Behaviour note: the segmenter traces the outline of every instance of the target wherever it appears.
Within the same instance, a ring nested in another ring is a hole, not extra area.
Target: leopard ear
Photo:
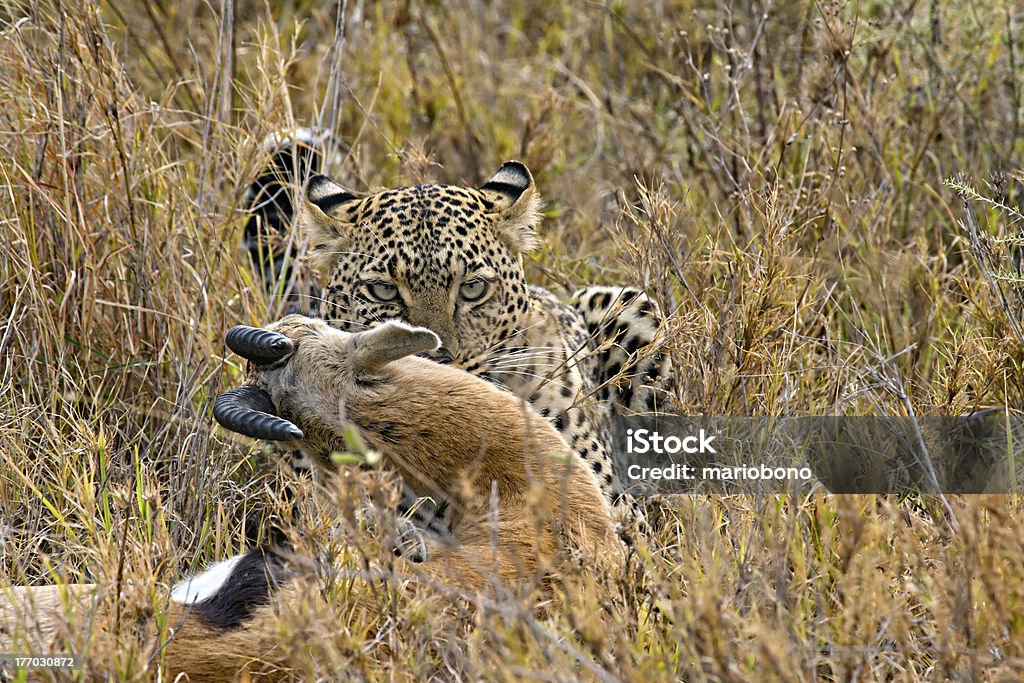
[[[346,190],[328,177],[323,175],[314,175],[307,183],[305,189],[305,198],[307,202],[314,206],[326,215],[330,215],[336,208],[359,198],[358,196]]]
[[[495,228],[499,236],[511,249],[520,254],[528,253],[537,248],[539,241],[536,231],[541,200],[530,171],[525,165],[517,161],[506,161],[492,178],[479,189],[491,205],[491,210],[497,217]]]
[[[316,175],[307,182],[304,193],[304,200],[300,209],[299,224],[309,240],[309,262],[323,274],[330,272],[338,257],[347,247],[352,226],[346,207],[359,200],[359,196],[346,190],[326,176]]]

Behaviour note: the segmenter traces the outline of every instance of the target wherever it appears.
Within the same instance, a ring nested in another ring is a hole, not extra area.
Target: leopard
[[[670,357],[663,350],[663,316],[657,303],[639,287],[594,285],[579,289],[564,301],[549,290],[527,282],[524,261],[540,248],[541,196],[529,168],[519,161],[505,161],[491,178],[477,187],[441,184],[423,184],[364,192],[350,190],[324,173],[324,137],[307,129],[288,135],[275,135],[270,142],[271,163],[248,190],[249,219],[245,229],[245,244],[269,291],[281,291],[282,278],[294,279],[292,264],[302,264],[319,274],[320,292],[293,297],[288,311],[317,316],[343,331],[356,332],[397,320],[434,331],[443,343],[429,358],[469,372],[519,396],[551,423],[598,480],[604,497],[619,511],[630,493],[619,475],[626,463],[616,431],[617,416],[656,414],[667,401],[666,381],[671,375]],[[297,259],[296,246],[301,240],[306,247],[304,260]],[[293,466],[303,467],[302,453],[294,453]]]

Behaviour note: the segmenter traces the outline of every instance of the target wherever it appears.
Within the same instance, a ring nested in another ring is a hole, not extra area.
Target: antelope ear
[[[439,337],[429,329],[411,326],[398,321],[388,321],[375,328],[352,335],[350,343],[350,355],[357,369],[368,370],[375,370],[390,362],[407,356],[438,349],[441,344]]]
[[[314,267],[325,275],[330,272],[337,260],[339,254],[347,249],[354,225],[345,208],[359,200],[359,196],[346,190],[326,176],[316,175],[311,178],[305,186],[304,199],[300,208],[299,224],[309,240],[310,247],[309,260]]]
[[[536,231],[541,201],[530,172],[525,165],[517,161],[506,161],[492,178],[479,189],[492,206],[491,211],[496,215],[497,221],[495,227],[499,237],[516,253],[521,254],[529,253],[538,247],[539,241]]]

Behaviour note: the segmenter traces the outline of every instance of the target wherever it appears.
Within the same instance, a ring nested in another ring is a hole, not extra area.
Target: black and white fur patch
[[[171,600],[180,604],[191,605],[193,611],[209,627],[221,630],[230,630],[240,627],[256,609],[268,604],[273,593],[289,574],[280,557],[271,551],[258,548],[215,564],[202,573],[179,582],[172,590]]]
[[[532,185],[533,181],[526,166],[516,161],[508,161],[503,164],[495,175],[480,188],[484,190],[488,190],[500,193],[514,201]]]

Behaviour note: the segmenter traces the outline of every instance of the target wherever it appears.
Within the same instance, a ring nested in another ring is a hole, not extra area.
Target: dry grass
[[[735,3],[732,12],[711,2],[405,3],[221,3],[116,0],[96,6],[0,3],[0,429],[0,584],[96,580],[127,595],[113,648],[82,641],[90,675],[145,679],[164,588],[186,573],[262,539],[273,515],[283,516],[277,469],[210,423],[210,398],[240,380],[237,359],[225,358],[221,340],[231,324],[269,321],[278,309],[255,288],[240,247],[242,192],[263,161],[263,135],[287,125],[318,123],[336,134],[334,175],[357,190],[419,181],[480,182],[510,157],[530,166],[547,200],[543,252],[528,265],[533,281],[563,291],[582,282],[641,282],[672,314],[667,328],[681,404],[692,414],[964,414],[984,405],[1016,411],[1024,401],[1021,230],[1024,13],[1014,2]],[[657,513],[657,526],[622,570],[591,587],[570,583],[551,616],[539,620],[511,599],[442,621],[428,598],[399,600],[376,615],[352,615],[344,599],[310,603],[281,622],[300,676],[414,679],[875,680],[1015,680],[1024,675],[1024,525],[1017,497],[953,500],[961,528],[951,534],[930,507],[873,498],[755,499],[737,496],[684,499]],[[599,601],[608,603],[613,627],[589,624]]]

